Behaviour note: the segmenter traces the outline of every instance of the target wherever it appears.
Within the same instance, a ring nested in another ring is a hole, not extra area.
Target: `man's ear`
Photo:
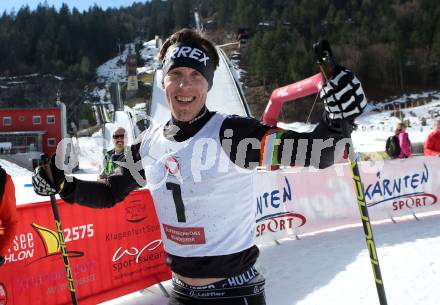
[[[162,87],[163,90],[164,88],[164,80],[161,81]]]

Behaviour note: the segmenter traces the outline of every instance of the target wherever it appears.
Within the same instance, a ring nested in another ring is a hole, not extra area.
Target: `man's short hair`
[[[197,31],[187,28],[183,28],[170,36],[164,43],[161,48],[159,52],[158,57],[159,62],[162,62],[166,54],[169,47],[175,44],[180,42],[191,43],[195,43],[201,45],[205,50],[211,58],[215,68],[217,68],[219,64],[219,57],[216,49],[213,43],[207,39],[201,36]]]
[[[119,131],[123,131],[124,135],[126,133],[126,129],[122,127],[120,127],[116,128],[113,132],[113,134],[114,134]]]

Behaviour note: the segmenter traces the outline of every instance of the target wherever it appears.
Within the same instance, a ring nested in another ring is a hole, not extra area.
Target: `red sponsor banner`
[[[95,304],[145,288],[161,281],[170,279],[171,274],[165,263],[165,257],[160,234],[160,228],[149,191],[143,190],[131,193],[124,201],[109,209],[95,209],[69,204],[59,199],[58,203],[62,226],[77,296],[80,304]],[[18,206],[19,226],[17,234],[6,258],[6,263],[0,270],[0,289],[4,290],[8,305],[31,304],[58,305],[71,303],[70,291],[68,290],[65,269],[60,251],[59,240],[49,201]]]
[[[168,239],[182,245],[205,244],[206,242],[204,228],[200,227],[193,227],[181,228],[163,224],[164,231]]]

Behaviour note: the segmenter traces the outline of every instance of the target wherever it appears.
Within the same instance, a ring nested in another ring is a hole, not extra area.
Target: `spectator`
[[[411,143],[409,139],[408,134],[406,131],[406,124],[403,122],[399,122],[396,127],[395,134],[398,137],[400,149],[400,152],[397,158],[407,158],[411,156],[412,154]]]
[[[430,134],[429,135],[424,145],[424,155],[427,156],[440,156],[440,118],[435,120],[434,127],[434,131]]]
[[[110,150],[105,154],[103,164],[103,170],[99,177],[100,181],[106,182],[109,176],[119,171],[119,167],[118,162],[124,162],[125,158],[124,152],[127,141],[126,135],[126,131],[123,127],[118,127],[114,132],[112,136],[112,140],[114,145],[114,148]]]
[[[15,196],[15,190],[13,182],[10,176],[6,173],[4,169],[0,166],[0,266],[4,265],[6,255],[11,244],[15,236],[17,225],[16,205]]]

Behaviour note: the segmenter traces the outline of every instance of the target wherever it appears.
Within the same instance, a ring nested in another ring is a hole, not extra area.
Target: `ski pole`
[[[61,224],[58,208],[57,207],[55,195],[50,195],[50,199],[53,213],[57,229],[58,238],[60,243],[60,248],[63,259],[65,270],[66,272],[68,288],[70,292],[73,305],[78,305],[74,284],[72,272],[70,264],[67,253],[67,251],[63,234],[63,230]],[[42,154],[41,158],[45,172],[50,181],[54,183],[52,172],[51,173],[49,158],[47,154]]]
[[[387,305],[387,301],[378,258],[376,247],[373,236],[373,232],[367,208],[363,186],[360,175],[359,167],[354,155],[354,146],[348,128],[348,122],[341,120],[343,133],[348,140],[349,150],[349,162],[357,200],[363,227],[373,273],[380,305]],[[328,81],[332,76],[335,67],[335,63],[332,54],[330,46],[327,40],[322,40],[313,45],[316,59],[325,80]]]

